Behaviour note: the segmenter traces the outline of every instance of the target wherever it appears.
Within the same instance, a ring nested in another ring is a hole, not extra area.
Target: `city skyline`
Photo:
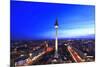
[[[54,24],[56,20],[57,17],[59,25],[58,37],[59,39],[64,38],[94,38],[95,36],[94,26],[95,24],[95,8],[94,6],[86,5],[80,5],[66,4],[62,4],[48,3],[34,2],[12,1],[11,2],[11,39],[14,40],[32,39],[55,39],[55,33]]]

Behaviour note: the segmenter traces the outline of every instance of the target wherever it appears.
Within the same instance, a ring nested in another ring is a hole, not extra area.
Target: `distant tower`
[[[56,32],[55,45],[55,57],[58,57],[58,20],[56,18],[55,26]]]

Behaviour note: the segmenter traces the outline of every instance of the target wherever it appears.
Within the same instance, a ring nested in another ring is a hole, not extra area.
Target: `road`
[[[75,62],[82,62],[83,60],[74,49],[70,46],[67,47],[68,50]]]

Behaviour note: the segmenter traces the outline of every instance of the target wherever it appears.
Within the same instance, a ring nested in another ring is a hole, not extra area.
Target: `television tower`
[[[55,57],[58,58],[58,20],[56,18],[55,27],[56,32],[55,43]]]

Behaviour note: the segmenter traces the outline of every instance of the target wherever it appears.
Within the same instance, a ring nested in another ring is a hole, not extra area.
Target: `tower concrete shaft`
[[[56,19],[55,28],[56,32],[55,37],[55,57],[58,57],[58,21]]]
[[[55,54],[58,54],[58,28],[56,28],[56,34],[55,45]]]

